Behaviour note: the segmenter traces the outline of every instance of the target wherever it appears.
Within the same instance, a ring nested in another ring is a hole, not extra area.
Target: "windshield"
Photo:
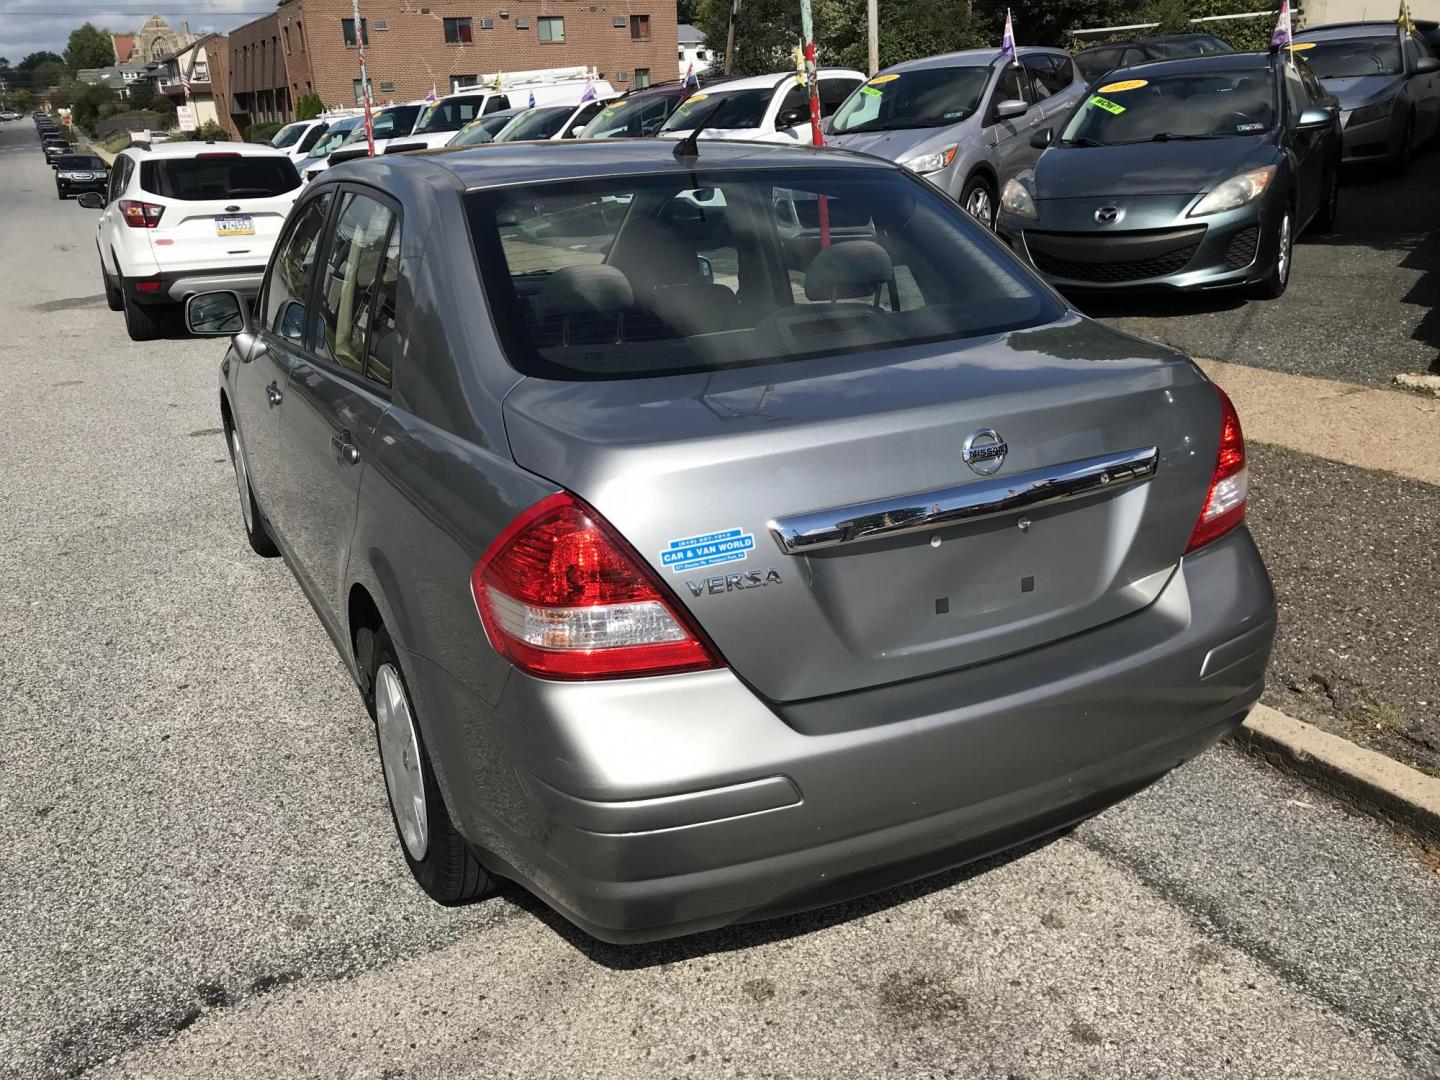
[[[419,105],[388,107],[374,114],[372,121],[374,139],[391,139],[409,135],[421,108]],[[347,146],[366,141],[363,120],[353,128],[342,144]]]
[[[670,375],[960,339],[1052,321],[1062,312],[1059,304],[991,243],[971,216],[936,191],[898,170],[844,167],[796,168],[612,177],[480,190],[467,196],[471,227],[492,314],[508,359],[521,373],[556,379],[602,379]]]
[[[671,96],[657,95],[649,98],[620,99],[610,103],[579,133],[581,138],[641,137],[657,132],[679,99]]]
[[[512,118],[492,139],[496,142],[501,142],[549,139],[561,130],[568,117],[575,111],[575,106],[563,106],[529,109]]]
[[[447,145],[456,146],[475,145],[491,142],[497,133],[519,114],[511,109],[485,115],[469,123]]]
[[[1274,83],[1269,69],[1196,73],[1147,79],[1118,77],[1114,82],[1103,84],[1079,106],[1064,129],[1061,142],[1088,145],[1118,145],[1154,141],[1218,138],[1260,134],[1270,129],[1275,120]]]
[[[833,134],[850,134],[871,131],[937,127],[958,123],[976,112],[990,75],[990,67],[961,67],[922,68],[896,73],[881,74],[872,78],[844,103],[831,122]]]
[[[310,123],[302,121],[298,123],[291,124],[284,127],[271,139],[270,146],[277,148],[285,148],[293,145],[299,140]]]
[[[1393,36],[1314,42],[1296,42],[1294,50],[1301,53],[1315,75],[1322,79],[1328,79],[1400,74],[1404,70],[1398,40]]]
[[[93,169],[97,170],[105,168],[103,160],[97,157],[82,155],[61,155],[57,162],[59,169]]]
[[[698,122],[711,127],[709,118],[715,116],[715,110],[724,106],[715,127],[726,129],[759,128],[774,95],[774,88],[760,87],[726,92],[700,93],[693,95],[678,108],[660,128],[660,132],[687,131],[696,127]]]
[[[421,116],[414,130],[415,135],[449,131],[457,131],[480,115],[486,100],[486,95],[481,93],[445,98],[431,105]]]
[[[331,126],[323,137],[312,148],[307,161],[322,158],[342,146],[357,128],[363,132],[363,127],[355,120],[339,122]]]

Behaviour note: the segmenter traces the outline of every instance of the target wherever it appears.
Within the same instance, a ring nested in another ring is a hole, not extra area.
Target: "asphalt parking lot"
[[[413,887],[392,833],[368,718],[330,643],[283,564],[251,557],[242,535],[216,409],[217,342],[179,339],[135,345],[102,298],[89,211],[57,200],[28,123],[0,126],[0,506],[0,689],[0,844],[0,1077],[256,1077],[667,1076],[826,1077],[1425,1077],[1440,1074],[1440,881],[1434,862],[1385,829],[1225,746],[1060,839],[840,908],[634,950],[597,945],[515,889],[470,909],[440,910]],[[1305,248],[1289,295],[1252,318],[1312,317]],[[1240,310],[1165,318],[1172,332]],[[1411,251],[1388,250],[1388,273],[1402,281]],[[1278,460],[1262,452],[1255,461],[1259,491]],[[1324,341],[1359,314],[1342,308]]]

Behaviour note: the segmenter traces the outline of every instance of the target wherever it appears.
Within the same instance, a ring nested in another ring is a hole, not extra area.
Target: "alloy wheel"
[[[378,667],[375,679],[375,714],[382,765],[392,808],[403,843],[410,857],[418,863],[426,857],[429,845],[426,797],[419,741],[406,691],[394,666],[387,662]]]
[[[988,189],[983,186],[977,186],[971,193],[965,207],[970,214],[988,227],[992,225],[994,213],[993,205]]]

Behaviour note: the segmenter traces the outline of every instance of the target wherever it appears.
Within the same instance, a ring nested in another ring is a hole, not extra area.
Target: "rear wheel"
[[[1276,228],[1276,253],[1273,266],[1267,277],[1253,287],[1253,294],[1259,298],[1268,299],[1278,299],[1287,289],[1293,255],[1294,216],[1292,207],[1286,206]]]
[[[963,208],[988,228],[994,229],[997,203],[993,186],[985,176],[977,174],[970,177],[963,188],[960,202]]]
[[[124,307],[123,294],[118,284],[114,282],[102,263],[102,281],[107,304],[110,310],[116,312],[123,311]]]
[[[263,557],[274,557],[280,553],[268,531],[248,479],[248,470],[238,430],[232,427],[228,431],[228,444],[242,512],[242,520],[248,542],[254,552]]]
[[[120,285],[122,305],[125,317],[126,328],[130,338],[135,341],[148,341],[161,337],[160,311],[158,306],[142,305],[123,293],[123,277]]]
[[[390,808],[404,856],[416,881],[429,896],[442,905],[454,906],[478,899],[494,891],[498,881],[480,864],[473,850],[456,829],[445,804],[421,736],[413,704],[389,635],[383,628],[378,631],[361,629],[358,652],[362,658],[369,654],[370,689],[367,704],[373,717]]]

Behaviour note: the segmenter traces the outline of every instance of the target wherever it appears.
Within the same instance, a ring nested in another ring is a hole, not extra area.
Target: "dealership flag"
[[[1008,57],[1012,63],[1017,60],[1012,18],[1008,7],[1005,19],[1001,50],[1002,56]]]
[[[423,100],[426,103],[434,103],[437,99],[437,88],[432,84],[432,89]]]
[[[588,72],[586,77],[585,88],[580,100],[582,103],[592,100],[597,96],[594,84],[594,77],[593,72]]]
[[[528,107],[533,109],[536,105],[536,100],[533,91],[530,91],[528,98]]]
[[[1401,0],[1398,22],[1403,31],[1411,32],[1416,28],[1412,19],[1408,0]]]
[[[693,61],[687,67],[686,75],[683,81],[683,86],[687,88],[692,87],[698,88],[699,84],[698,78],[695,74],[694,70]]]
[[[1289,0],[1282,0],[1282,4],[1276,24],[1270,40],[1270,49],[1275,50],[1289,46],[1292,42],[1291,14]]]

